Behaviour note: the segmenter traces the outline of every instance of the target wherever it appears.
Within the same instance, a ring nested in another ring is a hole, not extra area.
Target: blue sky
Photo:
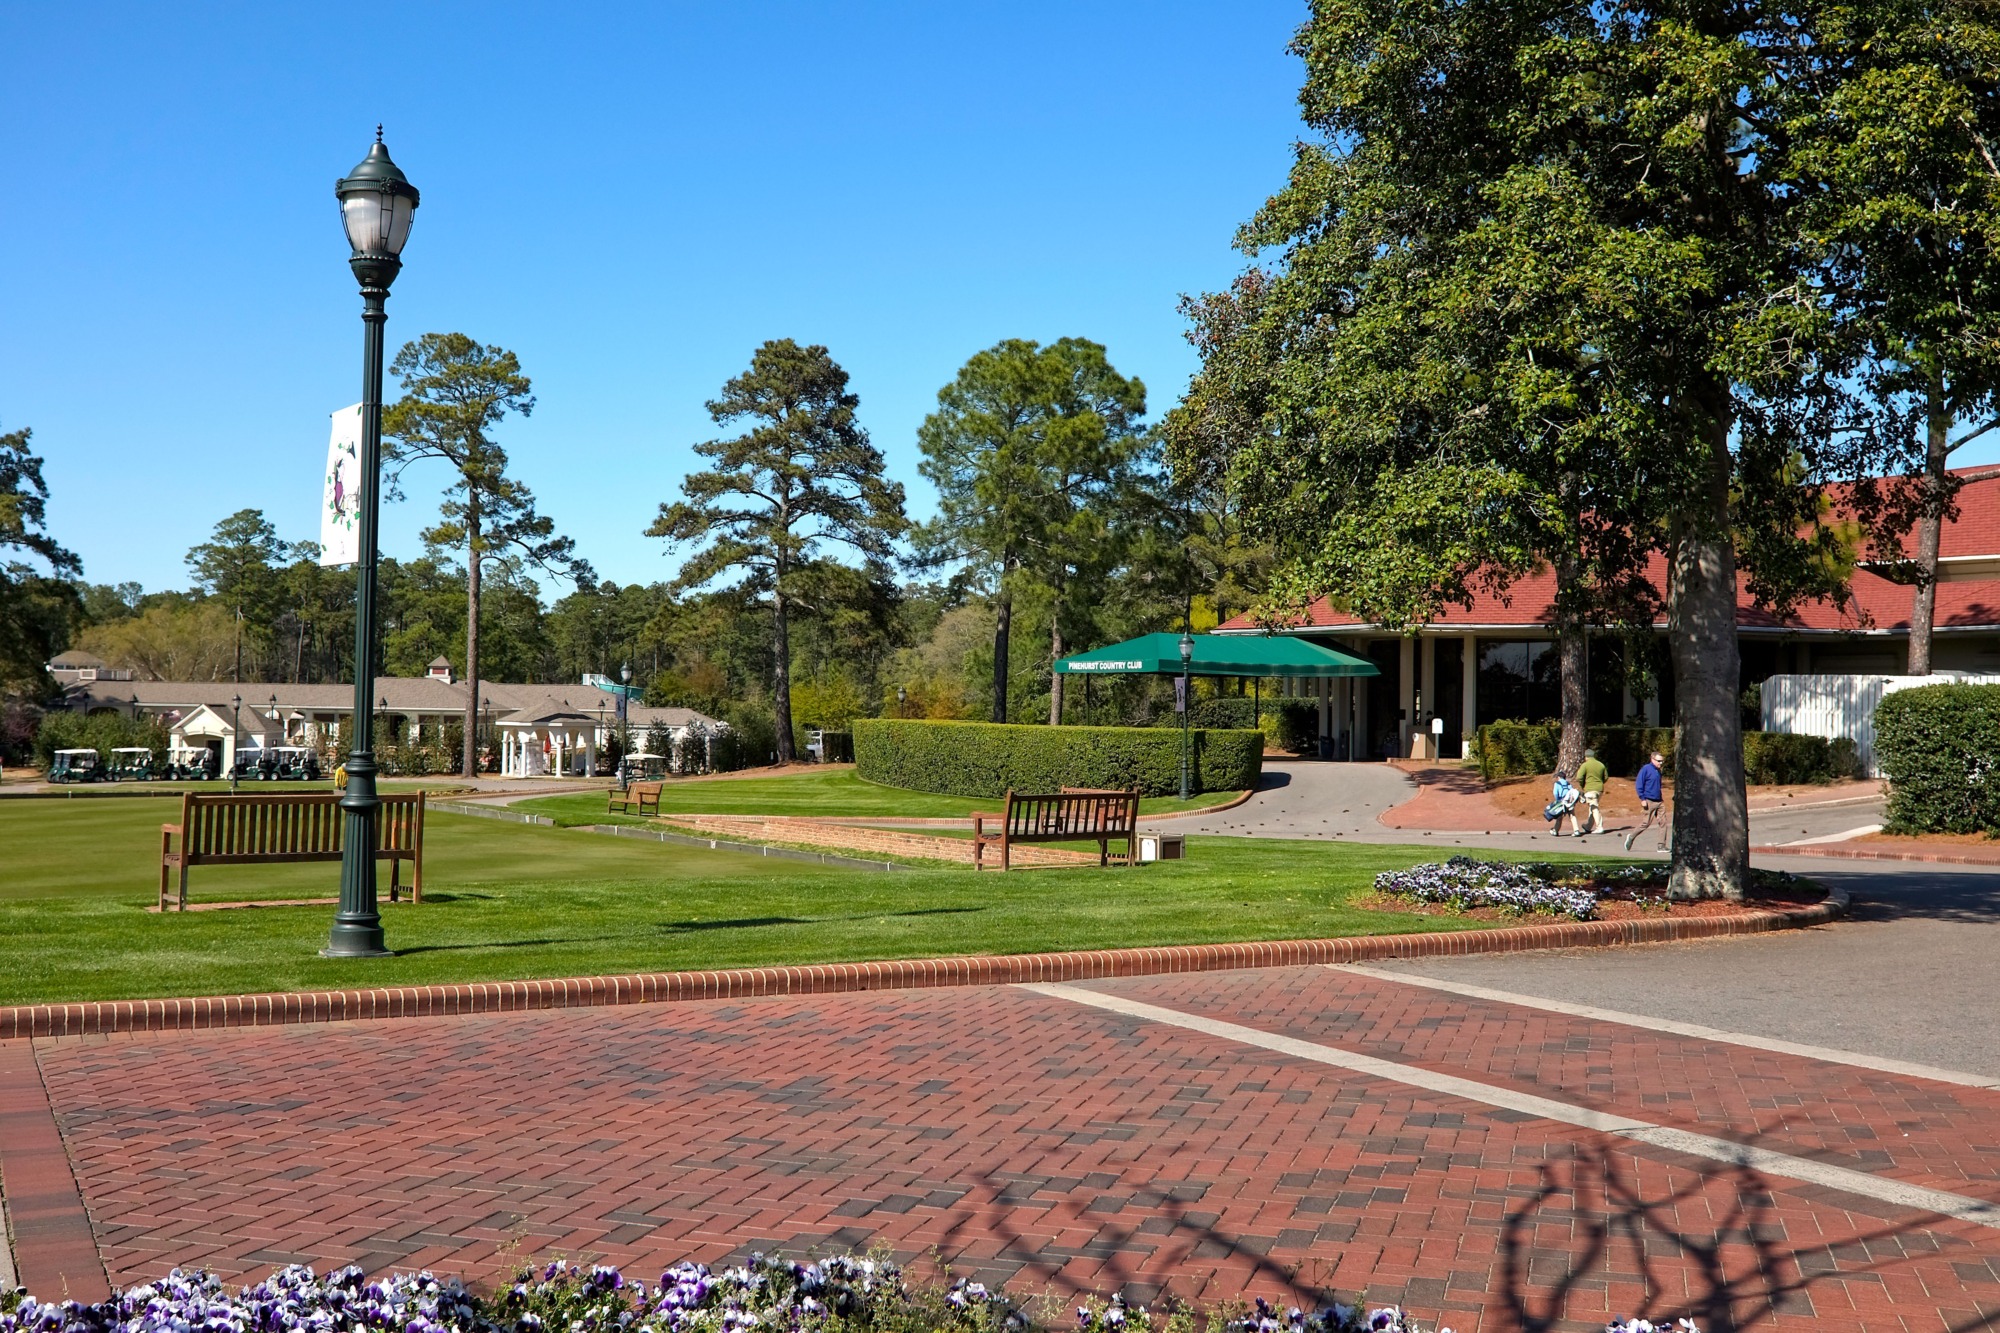
[[[823,342],[852,374],[866,424],[921,514],[931,499],[916,473],[915,428],[964,358],[1004,337],[1090,336],[1147,383],[1154,416],[1177,398],[1194,366],[1176,298],[1223,284],[1240,265],[1231,232],[1282,179],[1297,135],[1297,62],[1284,51],[1304,0],[1070,3],[266,6],[12,3],[0,11],[0,105],[9,127],[9,201],[0,218],[11,273],[0,326],[0,430],[30,426],[47,464],[53,533],[82,556],[92,581],[185,586],[184,552],[229,511],[262,507],[288,539],[315,536],[328,411],[358,400],[360,325],[330,186],[364,154],[376,124],[424,198],[390,306],[390,350],[425,331],[457,330],[517,350],[540,398],[533,417],[502,429],[517,473],[604,576],[647,582],[674,572],[661,543],[639,535],[713,431],[700,405],[771,336]],[[431,463],[406,478],[410,499],[385,515],[384,550],[411,556],[446,477]]]

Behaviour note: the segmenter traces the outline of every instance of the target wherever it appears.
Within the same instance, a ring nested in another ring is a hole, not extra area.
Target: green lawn
[[[849,768],[780,777],[670,781],[662,792],[662,813],[687,813],[850,816],[876,818],[953,818],[1000,808],[999,799],[939,795],[886,786],[861,779]],[[549,816],[564,827],[598,823],[646,823],[647,819],[607,816],[604,791],[528,799],[513,807]],[[1163,813],[1221,805],[1241,793],[1228,792],[1200,794],[1186,802],[1170,797],[1148,797],[1141,800],[1141,813]]]
[[[158,824],[178,813],[176,801],[0,801],[0,959],[0,1003],[501,979],[862,959],[1364,934],[1450,927],[1450,920],[1358,910],[1376,872],[1435,856],[1431,849],[1197,837],[1186,861],[1127,868],[976,873],[964,870],[857,871],[434,813],[428,829],[427,902],[383,907],[393,959],[335,961],[318,958],[333,908],[263,908],[159,916],[144,911],[157,885]],[[195,900],[312,896],[336,891],[337,865],[195,869]]]

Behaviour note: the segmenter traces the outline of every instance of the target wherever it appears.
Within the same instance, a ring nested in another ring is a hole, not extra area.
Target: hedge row
[[[1874,714],[1876,761],[1890,783],[1888,826],[1892,831],[1914,833],[2000,833],[2000,686],[1950,683],[1914,688],[1885,695]]]
[[[1747,781],[1755,785],[1825,783],[1855,775],[1858,765],[1858,751],[1852,740],[1756,731],[1743,732],[1743,755]],[[1489,781],[1500,777],[1552,773],[1555,767],[1560,737],[1559,724],[1504,721],[1484,725],[1479,729],[1477,751],[1482,774]],[[1598,726],[1587,729],[1587,742],[1614,775],[1633,776],[1653,750],[1666,756],[1666,771],[1671,774],[1675,755],[1673,729],[1632,726]]]
[[[869,781],[921,791],[992,798],[1009,791],[1052,792],[1066,786],[1135,789],[1146,795],[1166,795],[1178,792],[1181,737],[1178,732],[1157,728],[1050,726],[916,720],[857,719],[853,726],[856,772]],[[1202,728],[1191,731],[1194,791],[1235,791],[1254,787],[1261,772],[1263,734],[1252,730]]]

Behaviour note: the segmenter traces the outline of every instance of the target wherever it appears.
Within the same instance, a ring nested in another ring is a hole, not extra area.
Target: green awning
[[[1367,660],[1289,636],[1255,634],[1207,635],[1192,635],[1194,649],[1189,671],[1195,675],[1259,677],[1347,677],[1380,675],[1378,668]],[[1066,674],[1135,674],[1178,675],[1183,671],[1178,634],[1162,631],[1056,661],[1054,671]]]

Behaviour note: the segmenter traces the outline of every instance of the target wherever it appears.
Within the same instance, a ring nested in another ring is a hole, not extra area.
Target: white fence
[[[1841,675],[1774,675],[1763,682],[1761,689],[1762,723],[1766,731],[1855,740],[1862,771],[1870,776],[1879,776],[1874,753],[1874,710],[1884,695],[1904,689],[1953,681],[2000,683],[2000,675],[1965,672],[1938,672],[1927,676]]]

